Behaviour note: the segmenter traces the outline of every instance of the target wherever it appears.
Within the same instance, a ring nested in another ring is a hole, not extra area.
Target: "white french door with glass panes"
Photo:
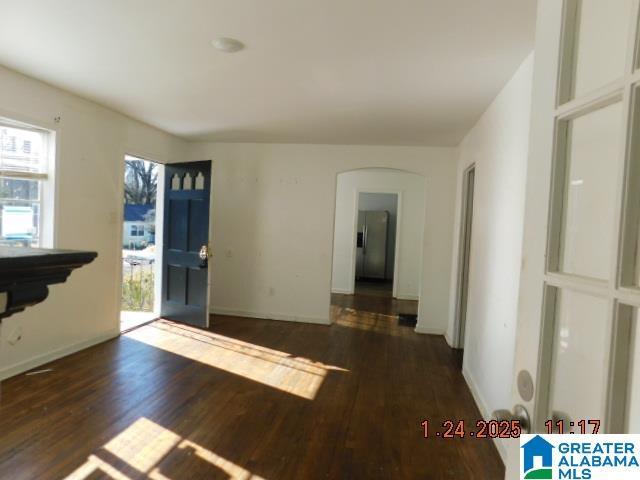
[[[52,149],[51,132],[0,118],[0,245],[7,246],[37,247],[42,245],[42,240],[44,227],[43,206],[47,182],[50,178],[48,160]]]
[[[599,422],[601,433],[640,432],[640,340],[636,317],[640,302],[639,222],[640,218],[640,76],[638,53],[638,0],[538,0],[538,6],[533,95],[524,236],[513,403],[523,405],[530,415],[532,431],[546,433],[549,425],[580,433],[581,421],[594,420],[587,433]],[[519,454],[516,440],[508,444],[507,479],[519,478]]]

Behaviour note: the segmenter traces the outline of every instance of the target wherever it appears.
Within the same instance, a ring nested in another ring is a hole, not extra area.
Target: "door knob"
[[[523,434],[530,433],[531,429],[531,425],[529,413],[525,407],[521,405],[515,405],[513,412],[505,409],[498,410],[493,412],[493,418],[498,421],[518,421]]]
[[[206,244],[201,246],[201,248],[199,252],[199,258],[202,260],[207,260],[207,259],[212,257],[213,255],[208,245],[207,246]]]
[[[207,267],[208,263],[208,259],[212,257],[212,254],[207,244],[201,246],[200,250],[198,255],[200,259],[200,267],[203,268]]]

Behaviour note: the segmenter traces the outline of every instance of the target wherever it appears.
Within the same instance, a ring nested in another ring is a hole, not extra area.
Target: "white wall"
[[[337,293],[353,293],[354,264],[354,234],[356,226],[356,199],[360,191],[376,192],[398,192],[401,205],[400,245],[398,251],[397,297],[409,299],[418,299],[419,295],[423,239],[425,216],[425,177],[418,174],[386,169],[368,169],[341,173],[337,180],[335,226],[333,253],[332,292]]]
[[[515,345],[518,291],[521,261],[526,173],[530,117],[533,62],[533,54],[528,57],[461,144],[457,176],[457,203],[453,271],[458,272],[458,250],[463,170],[475,163],[475,189],[466,331],[465,335],[463,371],[483,414],[488,417],[494,409],[511,407],[511,391]],[[454,321],[456,293],[456,273],[452,277],[451,314],[446,338],[451,345],[455,338]]]
[[[51,287],[49,298],[43,303],[2,321],[0,334],[0,378],[4,378],[119,333],[120,293],[117,288],[120,271],[120,250],[122,242],[122,190],[125,153],[164,162],[183,159],[184,144],[181,140],[95,104],[4,68],[0,67],[0,115],[56,130],[58,146],[56,173],[57,187],[56,248],[97,250],[99,256],[93,263],[73,273],[67,283]],[[17,327],[23,330],[22,341],[11,347],[5,340]],[[60,117],[60,123],[54,123],[54,117]]]
[[[371,193],[363,192],[359,194],[358,209],[361,211],[387,211],[389,215],[388,220],[387,257],[387,261],[385,273],[385,279],[390,280],[394,277],[395,248],[397,221],[398,195],[394,194],[376,193]],[[335,251],[335,234],[334,236],[334,253]]]
[[[368,167],[397,168],[425,176],[426,205],[424,251],[421,267],[423,281],[420,291],[419,331],[443,334],[448,321],[456,163],[456,150],[447,148],[253,144],[219,144],[203,143],[192,145],[190,159],[213,159],[213,204],[212,234],[214,255],[213,264],[212,308],[215,312],[271,318],[329,323],[329,315],[336,178],[339,172]]]
[[[414,172],[426,178],[426,203],[438,206],[428,211],[425,218],[424,256],[421,265],[422,277],[419,331],[444,334],[447,322],[451,264],[456,150],[448,148],[241,144],[188,144],[177,138],[81,98],[4,68],[0,68],[0,115],[56,130],[58,147],[56,173],[58,184],[55,247],[96,250],[100,256],[91,264],[73,273],[67,283],[52,287],[47,301],[3,321],[0,333],[0,378],[4,378],[119,334],[120,282],[122,231],[122,186],[124,154],[128,154],[160,162],[214,159],[214,202],[212,227],[215,256],[212,295],[213,311],[328,323],[336,180],[338,172],[367,167],[390,167]],[[11,347],[5,339],[17,329],[22,329],[22,341]]]

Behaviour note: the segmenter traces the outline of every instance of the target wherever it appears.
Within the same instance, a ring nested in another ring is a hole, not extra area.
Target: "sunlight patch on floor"
[[[115,437],[105,445],[104,449],[115,455],[140,472],[148,472],[180,442],[181,437],[159,425],[145,418],[141,418],[123,432]]]
[[[371,312],[365,312],[346,307],[342,307],[332,306],[332,317],[335,324],[344,327],[370,332],[379,333],[391,336],[402,336],[404,329],[398,326],[398,315],[388,315]]]
[[[71,474],[64,479],[67,480],[84,480],[98,473],[101,473],[108,476],[112,479],[117,480],[133,480],[128,476],[123,474],[106,462],[94,455],[90,455],[85,463],[77,469]]]
[[[179,476],[169,477],[160,464],[175,454],[187,454],[207,463],[217,471],[222,471],[231,480],[265,480],[264,478],[253,474],[249,471],[195,443],[179,435],[144,417],[143,416],[103,446],[103,450],[107,452],[126,464],[136,474],[123,473],[120,469],[113,465],[98,452],[89,456],[86,462],[64,480],[83,480],[100,473],[107,475],[115,480],[129,480],[143,476],[152,480],[179,480],[190,477],[191,471],[182,471]]]
[[[344,372],[348,370],[299,357],[294,357],[287,353],[184,325],[162,320],[128,333],[126,337],[166,351],[243,377],[294,395],[310,400],[314,399],[328,371],[340,371]]]

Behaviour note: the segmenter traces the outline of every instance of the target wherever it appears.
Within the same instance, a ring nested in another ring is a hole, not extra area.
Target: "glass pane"
[[[563,289],[560,293],[557,307],[553,362],[553,376],[551,384],[551,410],[573,421],[577,419],[604,419],[608,362],[608,348],[610,340],[610,308],[607,300]]]
[[[629,162],[626,181],[625,213],[623,239],[623,252],[621,266],[621,285],[629,287],[640,285],[640,183],[640,138],[638,134],[640,126],[640,88],[636,86],[632,106],[631,144]]]
[[[633,0],[572,0],[575,6],[576,18],[574,30],[574,53],[572,57],[573,87],[573,98],[605,85],[623,76],[625,67],[630,21]]]
[[[39,243],[40,231],[40,200],[41,182],[36,180],[28,180],[4,178],[0,178],[0,245],[9,246],[37,247]]]
[[[636,269],[633,286],[640,286],[640,235],[638,235],[636,240],[635,251],[635,255],[634,264]],[[623,285],[629,286],[627,282],[623,282]],[[638,230],[635,231],[638,233]]]
[[[606,280],[609,279],[612,257],[616,249],[614,229],[616,213],[619,172],[622,164],[621,146],[622,132],[622,104],[617,103],[592,112],[571,121],[568,130],[563,212],[562,240],[560,268],[562,272]]]
[[[637,309],[634,309],[632,333],[633,338],[632,343],[633,346],[631,355],[630,372],[630,394],[628,404],[628,432],[636,433],[640,431],[640,328],[638,328],[638,316]]]
[[[569,63],[565,68],[570,89],[563,95],[562,102],[567,101],[603,86],[623,76],[625,67],[628,37],[633,0],[568,0],[568,16],[569,54],[573,50]]]
[[[0,168],[6,170],[41,173],[46,171],[46,156],[45,134],[41,132],[11,127],[0,125]]]

